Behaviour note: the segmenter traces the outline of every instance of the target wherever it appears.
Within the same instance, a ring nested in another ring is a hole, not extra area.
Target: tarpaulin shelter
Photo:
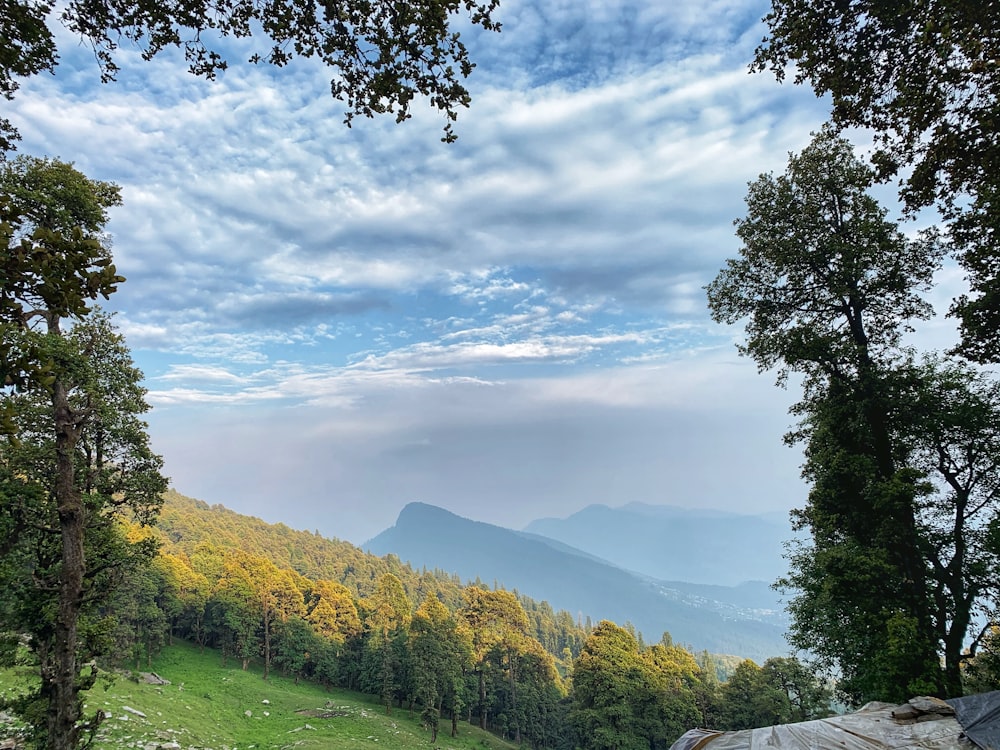
[[[857,712],[819,720],[747,730],[725,732],[697,729],[689,731],[672,745],[671,750],[795,750],[956,750],[1000,750],[1000,690],[943,701],[932,698],[914,698],[903,706],[873,702]]]

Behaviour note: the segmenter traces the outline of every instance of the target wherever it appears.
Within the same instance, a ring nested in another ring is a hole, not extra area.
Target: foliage
[[[6,248],[0,266],[0,278],[4,292],[0,297],[0,385],[23,387],[52,384],[49,363],[20,332],[35,318],[43,314],[61,318],[86,315],[89,302],[101,296],[107,298],[124,279],[117,275],[109,250],[101,243],[100,232],[107,218],[107,209],[120,203],[118,188],[114,184],[89,180],[70,164],[59,161],[23,156],[0,164],[0,240]]]
[[[866,192],[875,176],[857,160],[847,142],[824,130],[800,156],[792,156],[784,176],[764,175],[749,187],[746,218],[736,222],[744,247],[708,287],[709,304],[717,321],[731,323],[747,317],[747,342],[739,347],[764,369],[778,367],[782,383],[792,371],[803,375],[804,398],[792,409],[802,420],[787,440],[805,444],[803,475],[811,485],[807,506],[793,514],[799,527],[810,529],[811,541],[791,549],[791,574],[780,583],[798,593],[791,603],[792,643],[842,674],[841,688],[850,700],[901,700],[918,693],[960,693],[960,661],[975,611],[996,606],[996,549],[989,531],[996,523],[998,499],[994,477],[999,412],[995,385],[957,364],[931,359],[919,364],[900,342],[913,321],[930,313],[918,294],[928,288],[942,249],[933,233],[907,240]]]
[[[420,96],[445,115],[444,141],[455,140],[452,128],[458,108],[469,105],[470,95],[461,82],[474,68],[458,30],[456,16],[463,13],[471,24],[498,31],[501,25],[492,19],[498,0],[413,0],[404,4],[387,0],[349,0],[335,4],[285,1],[261,4],[246,0],[229,3],[134,0],[123,3],[77,0],[61,6],[49,0],[13,3],[0,17],[0,33],[6,42],[0,56],[0,94],[11,100],[19,86],[18,79],[54,69],[58,61],[56,22],[61,24],[94,49],[103,82],[112,81],[119,70],[114,55],[122,40],[140,47],[146,61],[168,48],[182,48],[191,73],[211,79],[229,66],[218,40],[227,37],[256,37],[270,46],[250,56],[250,63],[264,62],[281,68],[296,57],[315,58],[332,71],[331,94],[347,105],[346,124],[358,115],[394,114],[398,123],[408,119],[413,98]],[[0,151],[8,150],[19,135],[8,120],[0,118]]]
[[[831,715],[832,689],[798,660],[790,657],[772,657],[760,667],[748,659],[740,663],[727,683],[721,689],[719,715],[716,728],[724,730],[740,730],[813,720]]]
[[[89,310],[88,301],[111,294],[120,281],[100,234],[109,207],[120,202],[116,186],[92,181],[60,161],[23,157],[0,167],[0,233],[7,244],[3,265],[4,294],[0,309],[0,359],[3,365],[3,410],[7,440],[0,453],[0,469],[7,501],[0,507],[4,529],[12,534],[0,549],[0,573],[7,583],[2,603],[2,631],[28,634],[41,678],[37,692],[22,709],[45,712],[45,721],[34,721],[36,744],[59,749],[76,747],[84,730],[96,726],[103,714],[81,724],[80,691],[93,684],[97,673],[85,662],[110,648],[115,619],[100,610],[109,603],[124,569],[137,569],[154,551],[149,539],[133,543],[126,537],[121,520],[147,524],[156,514],[166,482],[160,474],[161,460],[151,452],[140,415],[147,409],[139,373],[108,316]],[[64,332],[67,319],[76,325]]]
[[[968,660],[965,666],[964,677],[967,693],[971,694],[996,690],[1000,690],[1000,626],[992,625],[983,639],[978,653]]]
[[[36,743],[50,747],[74,746],[80,732],[78,691],[91,685],[97,674],[84,664],[114,648],[115,625],[129,622],[129,634],[117,645],[136,657],[140,648],[152,648],[160,632],[160,611],[152,602],[159,584],[147,579],[144,570],[156,547],[150,538],[129,539],[123,520],[145,525],[154,517],[166,482],[160,474],[160,459],[151,452],[140,415],[145,409],[139,373],[131,365],[122,337],[114,331],[109,317],[97,311],[81,321],[66,335],[36,334],[37,351],[53,352],[55,384],[66,389],[65,408],[76,416],[78,428],[70,450],[69,479],[73,496],[79,498],[80,521],[66,532],[66,505],[59,502],[67,476],[59,471],[57,434],[53,434],[50,393],[41,387],[6,396],[13,409],[16,432],[0,453],[8,496],[1,509],[5,525],[17,531],[2,551],[3,602],[1,606],[3,630],[28,634],[42,677],[36,701],[48,711],[48,721],[37,723]],[[53,726],[57,712],[61,717],[60,726]],[[73,572],[67,589],[67,568]],[[73,678],[65,685],[66,669]],[[123,592],[127,572],[129,591]],[[69,602],[67,592],[76,592]]]
[[[757,70],[769,69],[781,80],[792,62],[797,83],[809,82],[818,95],[831,94],[833,119],[840,127],[858,127],[874,132],[876,148],[873,158],[883,179],[904,173],[902,196],[912,210],[936,203],[950,224],[973,292],[958,299],[953,309],[962,324],[964,354],[982,361],[1000,361],[1000,289],[998,285],[996,232],[1000,216],[1000,159],[996,115],[1000,85],[996,51],[1000,38],[1000,8],[994,3],[918,0],[901,4],[865,0],[847,3],[835,0],[772,0],[772,10],[765,19],[770,32],[758,49],[753,67]]]
[[[619,750],[657,748],[668,748],[674,740],[687,730],[702,723],[703,716],[698,706],[698,688],[702,681],[701,670],[692,655],[679,647],[664,643],[642,650],[635,636],[626,629],[607,621],[602,621],[588,638],[580,655],[574,664],[572,686],[572,707],[569,715],[579,746],[585,750]]]

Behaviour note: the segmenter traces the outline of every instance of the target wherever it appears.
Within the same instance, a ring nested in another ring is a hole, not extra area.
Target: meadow
[[[106,716],[91,747],[97,750],[116,748],[226,750],[285,748],[327,748],[331,750],[384,747],[399,750],[436,748],[440,750],[511,750],[517,746],[503,741],[465,722],[459,722],[459,737],[450,737],[450,720],[444,718],[436,742],[432,744],[430,731],[421,725],[418,713],[396,708],[387,716],[384,707],[370,696],[306,683],[272,674],[266,682],[253,664],[246,672],[234,661],[223,667],[218,652],[207,650],[203,653],[190,644],[179,643],[163,650],[147,669],[170,684],[149,684],[134,675],[118,675],[100,682],[87,694],[87,712],[104,711]],[[0,672],[0,691],[16,690],[26,678],[10,671]],[[13,732],[15,724],[0,724],[0,737]]]

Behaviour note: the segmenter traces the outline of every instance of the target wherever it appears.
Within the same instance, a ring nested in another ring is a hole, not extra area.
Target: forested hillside
[[[786,720],[827,711],[827,691],[793,659],[773,658],[763,664],[691,653],[665,635],[659,643],[647,644],[631,627],[603,621],[593,627],[542,603],[476,582],[467,585],[442,571],[415,570],[392,556],[376,557],[348,544],[242,515],[169,492],[157,527],[129,527],[134,538],[149,533],[161,543],[160,553],[142,574],[131,575],[107,613],[115,624],[116,654],[131,668],[140,669],[177,637],[220,652],[224,666],[259,664],[265,681],[274,673],[377,696],[387,714],[402,709],[418,712],[433,741],[438,731],[456,733],[465,721],[530,747],[562,749],[606,747],[617,738],[663,748],[689,727],[706,724],[735,727]],[[734,675],[721,685],[719,671]]]
[[[575,618],[630,623],[649,640],[658,640],[666,629],[676,641],[698,651],[743,655],[760,661],[788,652],[779,597],[764,584],[754,588],[761,596],[752,597],[750,589],[659,581],[630,571],[587,554],[591,548],[574,548],[550,539],[467,519],[443,509],[422,503],[410,503],[401,511],[395,525],[366,543],[365,548],[379,555],[393,553],[411,564],[455,571],[468,580],[480,575],[505,587],[573,613]],[[616,536],[616,529],[607,524],[607,535],[623,547],[632,544],[629,535]]]

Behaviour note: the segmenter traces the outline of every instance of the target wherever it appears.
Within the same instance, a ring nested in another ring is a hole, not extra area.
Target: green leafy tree
[[[168,641],[171,645],[175,631],[181,630],[203,649],[206,637],[205,624],[205,612],[212,585],[204,575],[193,569],[188,560],[177,555],[161,552],[154,561],[154,566],[159,570],[163,586],[159,592],[159,605],[168,620]]]
[[[931,309],[918,295],[929,286],[943,251],[933,232],[908,240],[868,193],[875,175],[855,157],[849,143],[824,129],[799,156],[791,155],[785,176],[763,175],[749,187],[746,218],[737,221],[737,234],[743,242],[740,258],[731,260],[706,290],[714,319],[730,324],[746,319],[746,342],[738,348],[764,369],[777,368],[782,382],[792,372],[803,375],[804,399],[792,410],[803,418],[802,429],[789,437],[806,443],[805,477],[812,484],[807,507],[796,515],[799,526],[811,530],[812,544],[793,557],[792,588],[809,583],[792,603],[793,639],[823,653],[849,677],[844,684],[854,697],[897,699],[919,688],[923,692],[943,692],[918,505],[926,490],[922,475],[909,460],[909,444],[898,435],[893,396],[899,389],[895,368],[903,357],[901,338],[912,320],[928,317]],[[893,687],[882,683],[887,658],[891,658]],[[905,649],[899,649],[898,628],[910,633]]]
[[[3,582],[2,631],[30,634],[30,646],[38,660],[41,683],[35,701],[36,745],[60,750],[77,747],[85,731],[96,728],[104,713],[83,721],[81,694],[97,679],[93,659],[109,652],[117,619],[110,605],[127,572],[141,576],[156,547],[151,537],[134,542],[127,537],[122,520],[145,526],[154,520],[166,482],[160,473],[161,459],[151,452],[140,414],[146,410],[140,372],[133,367],[122,337],[115,331],[108,316],[97,312],[77,321],[71,330],[63,332],[62,316],[46,308],[26,309],[21,335],[6,342],[33,352],[44,364],[34,373],[26,373],[25,385],[4,397],[14,415],[12,436],[0,451],[5,498],[0,510],[5,528],[15,534],[1,547]],[[53,290],[41,288],[33,301],[40,302]],[[53,230],[35,228],[30,235],[36,237]],[[38,317],[45,323],[39,331],[30,325]],[[80,229],[73,233],[83,243]]]
[[[273,636],[274,648],[273,663],[283,674],[292,675],[296,683],[301,679],[313,674],[316,658],[323,646],[320,638],[307,621],[297,614],[293,614],[277,622]]]
[[[685,649],[668,641],[651,646],[642,652],[642,658],[652,666],[652,680],[649,686],[650,691],[645,703],[646,732],[651,739],[651,747],[667,748],[688,729],[702,724],[704,718],[699,705],[701,695],[702,671],[692,654]]]
[[[572,689],[573,703],[570,718],[581,747],[585,750],[649,750],[650,741],[640,709],[649,693],[649,687],[653,680],[653,671],[648,663],[641,658],[638,643],[632,634],[612,622],[602,621],[588,637],[573,667]]]
[[[827,681],[823,679],[799,660],[792,657],[772,657],[765,661],[761,669],[761,676],[764,683],[780,691],[781,708],[779,713],[780,723],[795,723],[824,718],[832,714],[833,693]]]
[[[897,3],[863,0],[847,3],[836,0],[772,0],[772,9],[765,19],[770,31],[757,51],[753,69],[770,69],[781,81],[794,68],[796,83],[809,82],[818,95],[831,95],[833,120],[841,127],[859,127],[874,132],[876,148],[873,158],[882,179],[904,173],[902,196],[913,210],[935,203],[949,221],[972,292],[957,299],[953,310],[961,322],[964,354],[981,361],[1000,362],[1000,282],[997,271],[1000,256],[995,233],[1000,220],[1000,144],[996,114],[1000,101],[1000,74],[996,52],[1000,39],[1000,8],[991,2],[913,0]]]
[[[827,684],[797,659],[786,657],[771,657],[761,667],[750,660],[743,660],[721,689],[717,714],[717,727],[726,730],[740,730],[813,720],[831,715],[832,691]]]
[[[130,571],[130,575],[126,576],[105,609],[114,616],[115,624],[113,653],[116,659],[124,661],[126,655],[131,656],[131,666],[137,670],[150,666],[152,659],[166,643],[169,626],[168,617],[160,605],[160,592],[166,587],[161,568],[155,564],[155,559],[152,564]]]
[[[431,731],[431,743],[436,742],[441,711],[446,696],[452,695],[456,685],[461,683],[463,670],[471,656],[471,650],[462,638],[456,621],[436,596],[431,594],[422,603],[413,616],[409,632],[415,694],[425,723]]]
[[[47,71],[52,72],[58,61],[56,23],[94,49],[103,82],[113,80],[118,70],[114,55],[122,40],[141,47],[143,58],[149,60],[166,48],[181,48],[192,73],[211,79],[229,66],[219,41],[225,37],[253,37],[265,43],[249,60],[282,67],[297,57],[317,59],[332,71],[331,94],[347,105],[346,124],[357,115],[393,114],[398,122],[409,118],[413,98],[422,97],[446,116],[444,141],[455,139],[451,127],[459,107],[467,106],[471,97],[461,82],[474,68],[458,29],[457,15],[464,13],[471,24],[498,31],[500,25],[491,18],[498,0],[411,0],[403,4],[392,0],[348,0],[334,4],[285,1],[264,5],[247,0],[228,3],[133,0],[122,3],[80,1],[61,5],[46,0],[11,3],[0,17],[0,35],[6,41],[0,56],[0,94],[11,100],[19,86],[19,79]],[[9,120],[0,119],[0,150],[7,150],[18,136]]]
[[[516,653],[519,646],[528,636],[528,622],[526,613],[514,593],[502,590],[490,590],[477,586],[470,586],[464,592],[465,604],[459,613],[470,632],[473,652],[474,670],[478,685],[478,698],[477,709],[481,728],[486,729],[489,723],[491,686],[495,688],[498,683],[507,682],[510,687],[512,699],[516,702]],[[515,719],[514,732],[519,730]]]
[[[411,618],[411,604],[400,580],[394,574],[386,573],[379,577],[376,590],[372,596],[362,601],[366,638],[364,656],[362,690],[381,696],[387,715],[391,714],[393,697],[404,687],[407,651],[406,646]]]
[[[258,633],[262,626],[261,616],[262,606],[249,571],[239,560],[246,554],[238,550],[226,549],[224,553],[222,570],[212,593],[209,611],[211,626],[221,650],[223,666],[230,655],[239,660],[243,670],[247,670],[251,659],[261,651]]]
[[[968,694],[1000,690],[1000,626],[993,624],[985,633],[978,651],[965,665],[965,672],[963,676]]]
[[[740,730],[779,724],[780,708],[780,697],[771,686],[765,686],[761,667],[751,660],[747,659],[741,662],[721,689],[720,700],[721,704],[718,713],[718,727],[724,730]]]

